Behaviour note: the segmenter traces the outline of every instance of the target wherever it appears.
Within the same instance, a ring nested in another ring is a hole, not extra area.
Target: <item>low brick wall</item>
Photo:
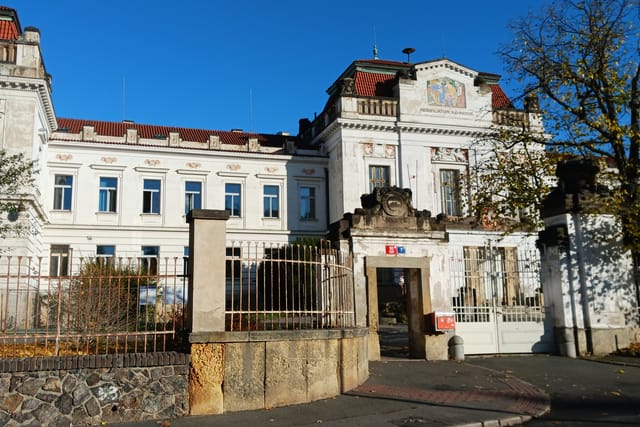
[[[67,426],[71,425],[93,424],[179,417],[189,413],[187,388],[190,355],[168,352],[164,353],[88,356],[44,357],[0,360],[0,425],[16,426],[27,425]]]
[[[191,414],[198,415],[268,408],[303,403],[335,396],[358,386],[368,379],[368,328],[360,329],[330,330],[268,331],[226,332],[192,334],[190,338],[192,357],[189,392]]]

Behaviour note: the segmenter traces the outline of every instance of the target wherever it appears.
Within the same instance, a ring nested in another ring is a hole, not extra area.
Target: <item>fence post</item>
[[[189,224],[189,254],[188,267],[189,271],[187,315],[187,330],[192,334],[225,330],[225,270],[226,248],[226,221],[228,217],[228,212],[220,210],[193,209],[186,217]]]
[[[189,252],[188,269],[189,273],[187,313],[187,328],[191,345],[191,358],[189,374],[189,406],[191,415],[217,414],[223,412],[223,400],[222,385],[224,381],[224,344],[212,342],[209,334],[225,332],[225,313],[226,291],[225,269],[226,251],[226,222],[228,215],[227,211],[194,209],[186,216],[189,227]]]

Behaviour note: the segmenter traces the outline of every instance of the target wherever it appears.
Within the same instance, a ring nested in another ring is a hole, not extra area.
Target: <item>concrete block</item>
[[[269,408],[293,404],[308,402],[307,391],[307,341],[287,341],[283,342],[266,342],[266,358],[269,362],[266,367],[265,378],[265,407]]]
[[[191,415],[220,414],[224,411],[223,402],[222,386],[224,379],[224,344],[191,344],[191,363],[189,375],[189,403]]]
[[[311,401],[328,398],[340,394],[340,356],[338,340],[313,340],[307,342],[307,352],[308,356],[307,369],[307,398]]]
[[[358,347],[359,343],[357,338],[347,338],[342,340],[340,354],[341,352],[341,374],[342,392],[345,392],[355,388],[359,385],[358,364]]]
[[[224,412],[261,409],[265,408],[265,387],[264,383],[265,373],[265,343],[260,341],[255,343],[226,343],[224,357],[225,362],[224,380]]]

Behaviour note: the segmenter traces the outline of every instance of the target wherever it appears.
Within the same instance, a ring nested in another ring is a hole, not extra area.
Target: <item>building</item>
[[[540,316],[544,316],[539,281],[521,278],[518,264],[537,261],[531,235],[517,233],[506,237],[489,225],[466,220],[471,216],[461,201],[460,179],[480,154],[471,143],[490,127],[503,124],[504,117],[515,115],[531,126],[541,126],[535,111],[516,110],[499,85],[498,75],[477,71],[447,59],[413,63],[375,59],[354,61],[330,86],[324,110],[313,120],[301,119],[298,136],[192,129],[127,122],[112,122],[56,117],[51,97],[51,79],[44,66],[39,30],[29,27],[22,29],[14,9],[0,8],[0,147],[10,152],[21,152],[38,163],[37,190],[21,196],[22,206],[16,220],[29,223],[34,232],[22,238],[4,241],[11,255],[37,258],[40,270],[52,276],[68,275],[71,261],[82,257],[111,256],[155,262],[172,263],[179,272],[187,255],[188,228],[184,217],[193,208],[228,210],[227,255],[236,255],[234,241],[264,241],[268,244],[285,244],[302,237],[326,237],[329,226],[361,207],[361,197],[377,188],[394,187],[411,189],[411,205],[418,211],[428,211],[446,230],[445,239],[427,251],[439,250],[441,283],[450,286],[440,297],[442,309],[459,306],[474,310],[488,310],[485,317],[493,319],[499,305],[537,308],[532,340],[540,337]],[[499,351],[500,322],[493,320],[491,348],[478,348],[478,353]],[[402,271],[381,271],[382,281],[392,285]],[[409,256],[426,256],[419,245],[407,247]],[[462,259],[459,272],[447,263],[450,257]],[[487,330],[485,322],[475,315],[473,323]]]

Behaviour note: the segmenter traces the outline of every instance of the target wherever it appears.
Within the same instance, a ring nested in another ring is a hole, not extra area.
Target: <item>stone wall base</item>
[[[640,342],[640,327],[629,327],[625,328],[591,328],[591,340],[593,347],[592,355],[597,356],[603,356],[627,347],[632,343],[636,342]],[[587,332],[583,329],[579,328],[575,331],[571,328],[555,328],[554,333],[556,345],[556,350],[559,354],[564,356],[573,357],[589,355],[587,343],[588,341]]]
[[[365,382],[368,377],[368,350],[367,329],[297,331],[235,332],[225,332],[206,334],[192,334],[190,341],[198,353],[217,355],[208,359],[206,364],[197,364],[196,351],[192,355],[192,360],[189,391],[191,414],[219,413],[270,408],[309,402],[332,397],[356,387]]]
[[[44,426],[95,425],[179,417],[188,414],[187,378],[190,355],[178,353],[148,353],[142,354],[50,357],[15,359],[3,359],[0,364],[0,425],[25,426],[40,425]]]

